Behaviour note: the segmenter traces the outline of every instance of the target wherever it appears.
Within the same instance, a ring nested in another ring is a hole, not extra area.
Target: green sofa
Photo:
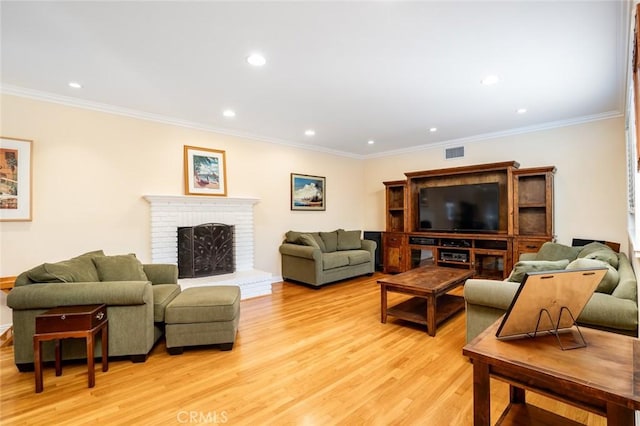
[[[465,282],[464,295],[466,306],[466,337],[468,342],[492,324],[504,314],[510,305],[522,279],[525,272],[588,267],[606,267],[609,271],[596,290],[577,320],[579,324],[627,335],[638,336],[638,304],[637,281],[629,259],[624,253],[616,253],[608,247],[596,242],[580,247],[571,247],[556,243],[546,242],[537,253],[522,255],[508,279],[501,281],[478,279],[470,279]]]
[[[347,231],[340,229],[332,232],[306,232],[290,231],[286,233],[286,238],[279,248],[281,256],[282,275],[283,279],[296,281],[319,287],[325,284],[365,274],[372,274],[375,269],[375,251],[377,245],[375,241],[361,239],[361,231]]]
[[[14,340],[14,358],[19,371],[31,371],[33,367],[33,335],[35,331],[35,317],[53,307],[92,304],[107,304],[109,343],[109,356],[130,356],[134,362],[143,362],[156,341],[160,338],[164,330],[164,314],[166,305],[181,292],[177,282],[178,274],[177,265],[161,264],[142,264],[132,255],[106,256],[101,250],[92,252],[67,260],[55,263],[44,263],[20,274],[16,279],[15,286],[7,296],[7,305],[12,309]],[[79,339],[68,339],[63,346],[62,359],[86,359],[86,345]],[[54,360],[54,342],[46,342],[43,346],[43,361]],[[96,356],[101,355],[101,348],[97,343]]]

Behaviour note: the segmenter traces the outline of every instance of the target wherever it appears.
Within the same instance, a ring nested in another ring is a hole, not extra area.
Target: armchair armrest
[[[287,243],[283,243],[279,248],[280,254],[310,259],[318,261],[321,261],[322,257],[322,252],[320,249],[309,246],[300,245]]]
[[[43,309],[64,306],[92,304],[101,304],[126,306],[131,305],[153,304],[153,292],[149,281],[114,281],[111,282],[48,283],[34,284],[17,287],[11,290],[7,297],[7,306],[13,309],[23,310],[30,309]]]
[[[158,284],[177,284],[178,276],[178,269],[177,265],[173,264],[144,264],[143,267],[145,273],[148,279],[153,285]]]
[[[362,241],[361,239],[361,249],[369,251],[372,255],[372,259],[374,258],[377,245],[376,241],[363,239]]]
[[[484,279],[468,279],[464,286],[464,297],[466,302],[470,304],[485,306],[493,308],[501,309],[506,311],[510,305],[521,283],[514,282],[490,280]]]

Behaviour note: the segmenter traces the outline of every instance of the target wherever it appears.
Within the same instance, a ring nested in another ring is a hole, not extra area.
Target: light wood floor
[[[44,370],[44,393],[34,394],[34,373],[19,373],[14,365],[11,347],[0,349],[1,424],[155,424],[304,425],[472,425],[472,366],[461,353],[465,332],[464,313],[439,327],[436,337],[429,337],[424,330],[392,319],[386,324],[380,324],[379,293],[375,275],[341,283],[316,290],[289,283],[276,284],[272,295],[242,301],[238,340],[232,352],[223,352],[211,347],[190,349],[178,356],[168,356],[162,340],[158,343],[145,363],[134,364],[127,360],[110,361],[109,372],[103,373],[96,362],[96,387],[86,388],[86,364],[65,365],[62,376],[56,378],[52,367]],[[528,393],[528,400],[534,404],[589,425],[605,425],[604,418]],[[508,386],[492,380],[492,417],[494,422],[506,404]],[[391,304],[406,296],[389,294]]]

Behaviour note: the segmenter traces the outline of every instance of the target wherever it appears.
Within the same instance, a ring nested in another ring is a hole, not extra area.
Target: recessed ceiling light
[[[236,113],[232,110],[228,109],[223,111],[223,116],[228,118],[235,117]]]
[[[72,81],[68,83],[68,86],[72,88],[78,89],[82,88],[82,86],[79,82],[73,81]]]
[[[257,66],[257,67],[265,65],[266,61],[265,57],[260,54],[255,53],[247,57],[247,61],[250,65]]]
[[[480,81],[484,85],[493,85],[497,83],[498,83],[499,79],[498,76],[494,75],[489,75]]]
[[[315,131],[313,129],[309,129],[304,132],[304,134],[307,136],[313,136],[315,135]]]
[[[523,114],[527,112],[527,109],[525,108],[520,108],[515,111],[519,114]]]
[[[428,130],[431,132],[436,132],[437,130],[437,128],[435,127],[433,127]]]
[[[370,145],[374,144],[376,142],[373,140],[368,140],[367,144],[368,143]]]

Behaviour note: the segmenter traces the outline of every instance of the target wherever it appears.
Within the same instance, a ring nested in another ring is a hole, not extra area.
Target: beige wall
[[[491,139],[465,144],[465,159],[444,160],[444,146],[385,158],[370,159],[365,162],[365,179],[366,205],[364,221],[365,227],[382,229],[384,225],[384,187],[382,181],[404,179],[405,172],[514,160],[520,163],[520,168],[555,165],[557,169],[555,176],[555,231],[558,242],[568,244],[574,236],[620,242],[624,251],[627,245],[626,162],[624,118],[615,118],[531,133]]]
[[[261,200],[255,207],[255,267],[280,276],[279,245],[285,232],[290,229],[308,230],[361,229],[364,196],[362,190],[363,162],[360,160],[228,136],[5,95],[1,104],[1,136],[33,139],[33,222],[4,222],[0,224],[0,276],[14,275],[42,262],[59,260],[101,247],[109,254],[134,252],[143,261],[150,261],[149,228],[149,207],[142,195],[183,195],[183,144],[226,150],[228,195],[236,197],[255,197]],[[327,180],[327,212],[292,212],[289,207],[291,172],[325,176]],[[0,325],[10,322],[6,309],[0,309]],[[2,294],[0,304],[6,307],[6,300]]]
[[[255,207],[255,267],[280,276],[278,246],[286,230],[332,230],[336,228],[378,230],[384,229],[384,180],[404,179],[404,172],[490,162],[516,160],[524,167],[555,165],[558,169],[556,176],[556,231],[559,242],[569,242],[572,236],[593,237],[626,243],[626,212],[624,123],[622,118],[606,120],[515,136],[465,144],[466,156],[463,160],[443,160],[443,147],[389,157],[361,160],[82,109],[24,98],[3,95],[0,106],[0,135],[34,140],[33,155],[33,222],[0,223],[0,276],[13,275],[42,262],[59,260],[101,247],[109,254],[135,252],[142,261],[150,261],[149,234],[149,208],[142,195],[183,195],[183,144],[226,150],[228,195],[236,197],[255,197],[261,200]],[[325,176],[327,180],[327,212],[291,212],[289,206],[291,172]],[[11,322],[4,294],[0,294],[0,325]]]

